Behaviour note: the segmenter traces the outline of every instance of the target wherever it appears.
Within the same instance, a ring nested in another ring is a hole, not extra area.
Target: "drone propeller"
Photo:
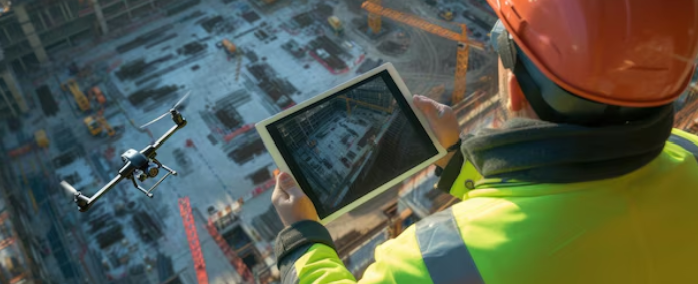
[[[160,120],[165,117],[170,113],[168,112],[166,113],[165,113],[153,120],[139,127],[142,129],[145,128],[150,125]]]
[[[60,185],[62,186],[67,193],[77,196],[80,195],[80,192],[73,187],[68,183],[65,181],[61,181]]]
[[[142,129],[160,120],[170,114],[170,111],[175,110],[176,110],[176,108],[180,106],[181,103],[187,99],[191,92],[192,91],[189,91],[167,112],[163,114],[155,119],[139,127]]]
[[[185,101],[188,97],[190,95],[191,91],[187,92],[172,108],[173,109],[177,109],[177,107],[179,107],[181,103]]]

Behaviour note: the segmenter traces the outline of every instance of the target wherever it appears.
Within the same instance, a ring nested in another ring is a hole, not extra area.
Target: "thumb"
[[[287,173],[283,172],[278,175],[277,179],[279,184],[279,188],[287,194],[292,198],[301,198],[305,195],[294,180],[292,176]]]
[[[437,102],[433,100],[426,97],[419,95],[413,97],[413,101],[417,109],[418,109],[426,116],[431,119],[439,118],[443,115],[443,111],[441,105]]]
[[[441,119],[446,112],[446,106],[424,96],[416,95],[413,100],[416,108],[424,114],[430,124],[435,123]]]

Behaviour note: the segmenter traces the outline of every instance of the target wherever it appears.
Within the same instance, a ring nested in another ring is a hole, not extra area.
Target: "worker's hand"
[[[298,186],[292,177],[287,173],[282,172],[277,175],[277,181],[276,186],[272,194],[272,202],[283,224],[287,226],[299,221],[308,220],[319,221],[319,217],[312,202]]]
[[[454,112],[450,107],[439,103],[429,98],[419,95],[415,95],[413,98],[413,102],[417,109],[425,116],[428,123],[441,145],[445,148],[448,148],[458,142],[460,132],[458,123]],[[443,168],[444,168],[452,156],[451,152],[446,157],[436,162],[435,164]]]

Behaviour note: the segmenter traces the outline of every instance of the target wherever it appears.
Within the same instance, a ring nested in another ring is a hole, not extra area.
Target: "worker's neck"
[[[646,119],[625,124],[593,128],[567,124],[558,124],[539,120],[518,118],[510,119],[499,129],[484,129],[462,142],[462,151],[483,176],[490,178],[501,178],[544,183],[561,183],[590,181],[615,177],[631,172],[647,164],[660,154],[671,132],[673,121],[673,106],[669,105]]]

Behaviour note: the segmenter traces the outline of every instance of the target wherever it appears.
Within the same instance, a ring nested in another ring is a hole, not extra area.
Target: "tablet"
[[[446,152],[435,137],[422,114],[413,110],[412,96],[392,65],[387,63],[319,95],[256,124],[257,129],[265,145],[279,169],[292,175],[300,187],[312,201],[323,225],[348,212],[445,156]]]

